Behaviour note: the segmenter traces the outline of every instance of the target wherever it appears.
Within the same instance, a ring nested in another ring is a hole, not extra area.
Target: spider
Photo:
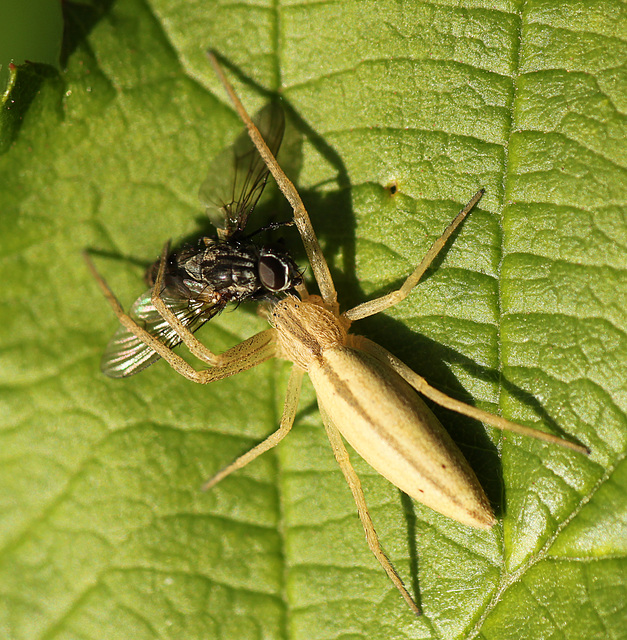
[[[229,377],[276,357],[293,362],[280,427],[266,439],[213,476],[204,486],[206,490],[281,442],[293,426],[304,373],[308,373],[317,394],[320,413],[336,459],[352,492],[370,549],[416,616],[421,611],[383,550],[369,514],[359,478],[354,470],[342,437],[383,476],[414,499],[463,524],[485,530],[497,523],[490,504],[473,470],[436,417],[418,395],[417,391],[443,407],[500,428],[587,453],[586,447],[514,423],[451,398],[435,388],[381,346],[349,331],[353,322],[381,312],[401,302],[411,292],[450,237],[485,192],[481,188],[442,233],[399,289],[340,313],[335,286],[307,212],[297,190],[283,172],[225,76],[212,52],[209,60],[248,130],[249,136],[293,210],[294,220],[302,240],[321,295],[309,295],[303,282],[297,286],[299,297],[292,294],[274,302],[267,315],[271,327],[218,355],[202,344],[161,297],[167,265],[168,245],[164,246],[151,296],[152,306],[192,353],[210,366],[198,371],[127,314],[88,258],[88,265],[123,327],[169,363],[178,373],[201,385]]]

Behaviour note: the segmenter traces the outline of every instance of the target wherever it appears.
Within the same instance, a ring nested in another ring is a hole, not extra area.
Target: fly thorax
[[[307,301],[302,301],[293,296],[288,296],[273,307],[269,320],[272,325],[277,331],[277,338],[280,356],[293,362],[303,370],[307,370],[313,361],[320,358],[325,350],[345,343],[347,339],[347,331],[336,316],[315,302]]]
[[[259,287],[256,265],[251,261],[241,260],[237,263],[230,265],[231,269],[229,274],[227,276],[227,269],[224,269],[224,280],[229,282],[244,290],[250,290],[251,293]]]
[[[259,287],[255,258],[241,251],[237,248],[224,245],[219,245],[204,252],[197,265],[190,264],[188,270],[195,275],[197,274],[198,280],[214,289],[222,291],[240,300],[249,295],[253,294]]]

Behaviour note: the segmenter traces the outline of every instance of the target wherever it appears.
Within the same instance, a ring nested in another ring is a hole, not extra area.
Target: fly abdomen
[[[210,284],[215,290],[232,289],[233,297],[240,299],[252,294],[260,287],[257,272],[257,259],[256,252],[246,251],[232,245],[219,245],[204,251],[199,258],[198,268],[191,269],[186,264],[186,269],[200,282]]]

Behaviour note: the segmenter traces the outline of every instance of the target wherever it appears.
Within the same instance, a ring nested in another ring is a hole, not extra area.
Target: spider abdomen
[[[496,522],[488,500],[475,474],[443,426],[412,387],[388,366],[366,352],[343,346],[326,349],[321,358],[311,363],[308,371],[317,395],[320,407],[355,450],[376,470],[408,495],[448,517],[477,528],[489,528]]]

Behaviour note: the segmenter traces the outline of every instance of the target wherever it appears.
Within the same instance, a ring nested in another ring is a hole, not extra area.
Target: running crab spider
[[[488,529],[496,522],[488,500],[472,469],[437,419],[420,398],[417,391],[439,405],[499,428],[586,453],[588,449],[557,437],[519,425],[456,400],[435,389],[385,349],[364,337],[349,333],[352,322],[377,314],[401,302],[414,288],[448,239],[483,195],[479,190],[431,247],[423,259],[398,290],[340,313],[335,287],[305,207],[294,186],[285,175],[223,73],[213,53],[208,57],[245,125],[254,144],[290,205],[321,295],[309,295],[303,284],[299,288],[300,299],[291,295],[274,304],[267,316],[271,327],[218,355],[203,345],[160,298],[169,246],[164,246],[152,294],[152,305],[197,358],[211,366],[204,370],[196,370],[126,314],[111,290],[87,257],[92,272],[122,325],[167,361],[179,373],[192,381],[203,384],[229,377],[276,356],[293,362],[282,418],[278,430],[216,474],[204,485],[207,490],[279,443],[288,434],[294,422],[303,376],[307,371],[315,389],[322,418],[333,452],[353,495],[369,547],[413,612],[420,615],[420,610],[382,549],[367,508],[360,481],[350,462],[342,437],[377,471],[410,496],[441,513],[473,528]]]

